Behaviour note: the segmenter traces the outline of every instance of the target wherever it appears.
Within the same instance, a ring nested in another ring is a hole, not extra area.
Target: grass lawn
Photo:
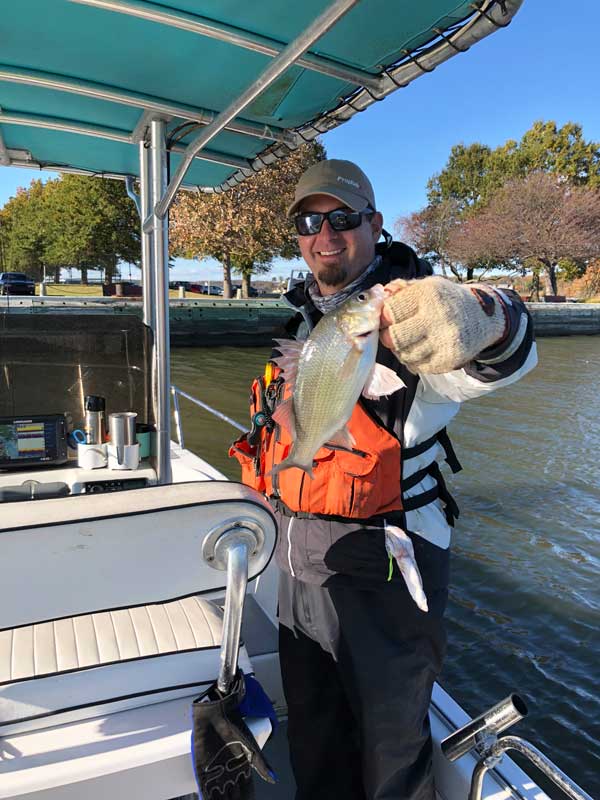
[[[89,296],[102,297],[102,287],[99,285],[91,285],[87,286],[79,284],[46,284],[46,295],[51,296]],[[40,287],[38,283],[36,286],[36,295],[40,295]]]
[[[102,297],[102,285],[64,284],[46,284],[46,296],[81,297],[85,296],[94,297]],[[179,298],[178,290],[169,290],[169,298]],[[36,295],[40,295],[40,287],[38,283],[36,286]],[[187,297],[195,297],[195,295],[188,293]],[[136,298],[129,298],[125,297],[124,300],[131,300]]]

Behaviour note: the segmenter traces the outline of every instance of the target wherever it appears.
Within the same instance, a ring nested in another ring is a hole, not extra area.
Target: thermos
[[[105,416],[105,398],[99,396],[87,395],[84,402],[85,408],[85,426],[86,444],[102,444],[106,439]]]

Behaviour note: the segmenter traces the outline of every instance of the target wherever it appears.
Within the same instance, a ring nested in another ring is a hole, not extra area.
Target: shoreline
[[[294,313],[282,300],[266,298],[228,299],[203,297],[199,299],[170,299],[170,314],[171,344],[176,347],[191,346],[263,346],[266,340],[283,334],[285,325]],[[61,312],[72,313],[105,313],[109,308],[113,313],[142,315],[142,303],[139,299],[123,298],[38,296],[34,297],[4,296],[0,298],[0,315],[7,313],[28,314]],[[550,337],[600,334],[600,303],[526,303],[533,317],[535,336]]]

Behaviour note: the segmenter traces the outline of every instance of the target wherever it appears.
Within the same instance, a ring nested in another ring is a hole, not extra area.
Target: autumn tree
[[[557,294],[557,273],[561,260],[567,259],[571,262],[584,262],[600,256],[600,189],[571,185],[566,179],[542,172],[535,172],[524,178],[510,180],[495,194],[487,205],[476,214],[465,219],[449,234],[448,249],[452,256],[463,263],[490,260],[507,265],[518,265],[525,269],[533,265],[543,272],[547,294]]]
[[[187,258],[213,258],[221,262],[223,269],[224,297],[231,297],[231,271],[241,272],[243,281],[242,292],[247,297],[251,275],[268,270],[275,257],[292,258],[300,255],[293,229],[285,211],[293,199],[294,188],[300,175],[312,164],[325,157],[325,150],[318,141],[300,146],[286,158],[258,172],[242,183],[223,193],[201,194],[180,193],[171,212],[170,220],[171,226],[170,241],[173,254]]]
[[[566,178],[575,185],[588,185],[592,187],[600,185],[600,143],[584,140],[581,125],[568,122],[559,129],[555,121],[536,121],[518,142],[511,139],[494,149],[480,143],[468,145],[460,144],[453,146],[444,169],[430,179],[427,186],[429,205],[435,205],[445,200],[452,199],[458,204],[461,214],[469,214],[488,202],[496,191],[500,189],[508,180],[541,171],[556,174]]]
[[[539,172],[553,175],[572,186],[587,186],[591,188],[600,186],[600,144],[584,139],[581,125],[568,123],[559,128],[554,121],[538,121],[517,141],[512,139],[495,148],[479,143],[453,145],[444,169],[430,179],[427,186],[428,205],[423,209],[398,220],[396,226],[405,238],[420,252],[427,255],[445,274],[448,269],[460,280],[474,277],[476,270],[480,276],[488,269],[513,269],[515,265],[508,252],[484,252],[480,249],[460,246],[461,237],[469,239],[472,231],[478,230],[480,225],[469,222],[491,203],[508,181],[522,179]],[[534,278],[537,271],[547,275],[552,284],[557,265],[549,268],[532,257],[518,263],[521,270],[533,265]],[[572,253],[564,255],[563,264],[569,259],[573,269],[581,270],[582,262]]]
[[[448,198],[404,217],[400,217],[395,223],[395,229],[402,240],[409,244],[422,256],[428,259],[434,266],[438,266],[446,277],[449,270],[460,280],[460,264],[454,261],[448,250],[447,246],[449,234],[458,223],[460,218],[460,210],[458,201],[454,198]]]

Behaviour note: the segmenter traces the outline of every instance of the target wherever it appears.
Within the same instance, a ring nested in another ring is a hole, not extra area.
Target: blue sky
[[[560,125],[570,121],[582,123],[585,139],[600,141],[600,112],[596,31],[597,3],[591,0],[568,4],[554,0],[526,0],[510,27],[487,38],[465,54],[458,55],[430,75],[426,75],[324,137],[328,157],[349,159],[358,163],[370,177],[388,230],[392,231],[395,219],[426,205],[426,180],[445,166],[452,144],[478,141],[494,147],[510,138],[518,139],[537,119],[554,120]],[[0,204],[41,173],[23,169],[0,168]],[[172,277],[205,280],[222,276],[216,263],[176,261]],[[273,275],[286,275],[299,263],[277,262],[272,269]]]

